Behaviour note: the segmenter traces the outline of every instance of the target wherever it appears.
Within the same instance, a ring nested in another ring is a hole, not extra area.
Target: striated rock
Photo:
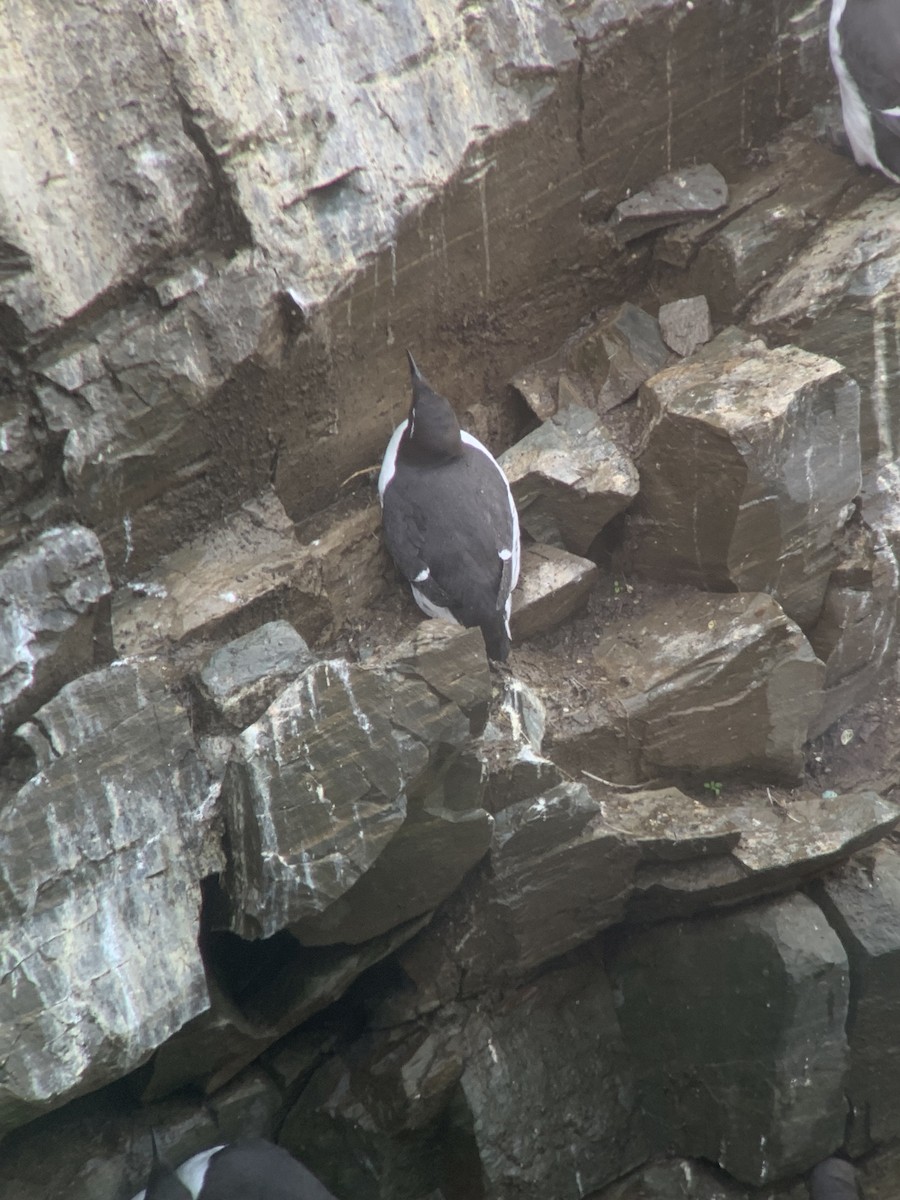
[[[869,529],[859,529],[830,578],[819,618],[808,634],[814,652],[826,665],[822,708],[810,727],[810,736],[814,737],[826,730],[843,714],[870,695],[875,684],[885,674],[895,642],[899,580],[897,559],[881,533],[873,534]]]
[[[690,356],[700,346],[709,342],[712,337],[712,328],[708,303],[704,295],[676,300],[660,306],[659,321],[661,335],[666,345],[678,354],[684,357]]]
[[[850,503],[859,491],[858,389],[835,362],[789,347],[761,352],[750,346],[740,357],[724,362],[687,361],[659,374],[642,390],[641,399],[655,421],[640,462],[641,486],[626,552],[635,569],[717,590],[772,590],[789,616],[806,628],[818,616],[831,570],[838,560],[833,538],[847,519]]]
[[[241,988],[239,997],[228,994],[216,980],[214,970],[206,973],[210,996],[209,1009],[187,1023],[156,1051],[142,1090],[144,1100],[157,1100],[189,1085],[200,1088],[207,1096],[219,1094],[220,1089],[276,1042],[340,998],[361,974],[388,956],[416,934],[427,922],[427,916],[410,922],[360,946],[346,946],[306,949],[287,933],[278,934],[278,952],[267,956],[267,947],[262,948],[260,958],[262,969]],[[224,957],[235,945],[225,946]]]
[[[584,408],[573,406],[563,411],[502,454],[499,461],[507,476],[517,505],[521,524],[536,540],[563,544],[572,554],[585,555],[597,534],[611,519],[625,508],[638,491],[638,477],[634,466],[609,440],[602,431],[595,414]]]
[[[872,1147],[896,1141],[900,1124],[900,1053],[895,1034],[900,1007],[900,921],[900,857],[895,846],[883,843],[857,856],[813,886],[813,894],[844,945],[849,961],[856,997],[848,1025],[851,1059],[847,1090],[850,1107],[847,1148],[854,1157],[868,1152]]]
[[[222,790],[232,855],[228,885],[233,929],[244,936],[265,937],[290,924],[307,941],[364,941],[429,910],[448,894],[485,850],[490,834],[490,818],[481,808],[481,771],[478,762],[459,753],[469,745],[471,722],[461,707],[435,687],[436,666],[427,675],[411,671],[404,651],[395,667],[358,667],[338,658],[310,665],[238,739]],[[479,631],[448,627],[442,653],[432,652],[432,659],[453,659],[456,645],[464,662]],[[476,679],[452,679],[445,687],[477,705],[484,675],[482,652]],[[389,855],[370,880],[365,878],[383,854]]]
[[[222,647],[214,653],[197,675],[196,686],[201,705],[212,723],[221,722],[233,731],[239,731],[259,718],[278,693],[313,661],[314,657],[304,640],[287,621],[272,621]]]
[[[35,772],[0,811],[0,926],[0,1056],[6,1065],[0,1093],[0,1130],[5,1131],[140,1066],[160,1043],[208,1005],[206,985],[196,946],[200,901],[199,878],[222,867],[218,845],[210,836],[211,806],[185,713],[148,669],[120,665],[86,676],[68,685],[17,733],[35,756]]]
[[[900,218],[890,189],[864,201],[842,219],[830,223],[755,304],[749,316],[754,327],[777,340],[789,340],[815,353],[824,353],[839,360],[861,387],[860,437],[864,461],[894,459],[900,451],[900,427],[890,401],[898,385],[900,362],[895,334],[900,306]]]
[[[677,771],[704,778],[738,772],[795,778],[803,767],[803,750],[811,720],[820,708],[823,667],[799,629],[768,594],[716,596],[689,594],[659,598],[646,604],[642,616],[616,621],[615,630],[598,638],[591,650],[583,681],[593,683],[573,706],[555,715],[548,753],[569,771],[592,771],[617,782],[631,783]]]
[[[611,223],[619,241],[625,243],[661,228],[720,210],[728,203],[728,187],[724,178],[716,168],[708,163],[667,174],[656,180],[646,189],[619,203],[614,210]]]
[[[596,565],[588,560],[566,552],[558,547],[537,543],[523,548],[520,583],[513,595],[511,622],[513,642],[525,641],[561,624],[583,608],[598,574]]]
[[[149,576],[118,591],[113,600],[113,639],[119,655],[148,655],[206,637],[238,636],[270,617],[283,617],[296,626],[307,640],[313,640],[328,624],[331,614],[320,572],[298,544],[291,521],[274,493],[268,492],[246,504],[222,525],[163,559]]]
[[[90,668],[94,660],[94,637],[99,601],[111,591],[102,549],[95,534],[80,526],[67,526],[44,531],[30,544],[12,554],[0,568],[0,739],[50,697],[63,683]]]
[[[845,1032],[849,987],[847,959],[838,939],[815,904],[803,896],[794,895],[737,912],[653,927],[628,935],[610,965],[623,1034],[642,1078],[641,1095],[655,1144],[716,1162],[737,1180],[757,1186],[807,1170],[842,1143],[845,1115],[843,1088],[848,1056]]]
[[[591,400],[585,401],[575,396],[568,404],[579,403],[606,412],[634,394],[643,382],[665,366],[671,357],[662,339],[658,321],[639,307],[627,302],[604,314],[586,330],[581,331],[568,341],[564,349],[564,361],[586,384]],[[563,377],[560,375],[560,409],[563,405]]]
[[[528,986],[506,996],[502,1009],[472,1014],[464,1029],[465,1065],[461,1081],[486,1186],[485,1196],[505,1200],[524,1195],[546,1195],[558,1200],[577,1200],[645,1160],[646,1146],[637,1101],[632,1063],[618,1026],[610,987],[599,959],[590,959],[575,966],[548,972]]]
[[[628,907],[629,919],[640,921],[690,915],[715,906],[750,900],[795,886],[862,847],[874,844],[895,827],[900,817],[899,806],[873,792],[857,792],[830,798],[804,796],[784,802],[752,797],[728,804],[723,813],[741,833],[739,842],[726,854],[706,861],[642,863],[636,874]]]

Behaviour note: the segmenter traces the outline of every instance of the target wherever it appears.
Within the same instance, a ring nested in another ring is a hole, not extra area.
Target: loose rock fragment
[[[691,355],[699,346],[709,342],[712,336],[712,328],[708,303],[704,295],[677,300],[660,306],[659,321],[662,338],[668,347],[683,357]]]
[[[563,411],[505,452],[499,460],[507,476],[518,507],[521,524],[536,540],[562,544],[574,554],[585,555],[600,529],[626,507],[637,491],[638,479],[634,466],[609,440],[601,430],[596,415],[585,408],[573,407]]]
[[[719,210],[728,203],[728,186],[720,172],[709,163],[665,175],[654,181],[649,187],[617,205],[611,221],[619,241],[625,243],[660,228]]]
[[[658,321],[639,307],[627,302],[617,308],[604,313],[588,329],[581,331],[565,345],[564,356],[568,366],[588,383],[596,398],[589,406],[605,412],[632,396],[643,382],[665,366],[672,359],[661,337]],[[564,407],[561,375],[560,380],[560,408]]]

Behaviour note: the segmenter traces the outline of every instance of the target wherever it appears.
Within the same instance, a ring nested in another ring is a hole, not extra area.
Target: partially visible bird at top
[[[839,83],[844,127],[857,163],[875,168],[896,183],[900,183],[900,0],[832,0],[829,28],[829,44],[832,63]]]
[[[138,1193],[132,1200],[335,1200],[333,1194],[306,1168],[281,1147],[260,1138],[245,1138],[229,1145],[218,1145],[194,1155],[176,1169],[167,1165],[159,1155],[154,1137],[153,1142],[153,1163],[146,1189]]]
[[[409,582],[417,605],[429,616],[481,628],[489,659],[504,663],[509,655],[511,594],[519,577],[520,545],[518,514],[503,470],[483,444],[461,428],[450,402],[431,388],[407,350],[412,382],[412,400],[408,417],[395,429],[384,456],[378,482],[386,544],[401,574]]]

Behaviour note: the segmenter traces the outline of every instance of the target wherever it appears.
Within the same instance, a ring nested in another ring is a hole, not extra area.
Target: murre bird
[[[384,456],[378,482],[386,544],[401,574],[409,581],[416,603],[429,616],[481,628],[489,658],[503,663],[509,654],[511,593],[519,578],[520,538],[517,512],[505,474],[485,446],[460,427],[450,402],[431,388],[407,351],[412,380],[412,400],[408,417],[395,429]]]
[[[858,1200],[859,1195],[855,1169],[850,1162],[836,1157],[831,1157],[818,1164],[813,1170],[810,1177],[810,1190],[811,1200]]]
[[[844,127],[857,163],[875,168],[895,182],[900,183],[900,0],[832,0],[829,28],[829,44],[832,63],[839,82]]]
[[[307,1169],[282,1148],[260,1138],[247,1138],[228,1145],[218,1145],[193,1156],[174,1169],[163,1162],[158,1154],[154,1138],[154,1161],[146,1188],[135,1196],[132,1200],[335,1200],[333,1194]]]

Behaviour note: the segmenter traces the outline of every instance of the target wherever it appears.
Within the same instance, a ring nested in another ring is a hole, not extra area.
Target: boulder
[[[822,705],[820,692],[824,669],[799,629],[770,596],[764,593],[717,596],[685,592],[653,599],[642,606],[642,616],[621,619],[586,650],[579,672],[580,687],[563,709],[555,712],[547,752],[566,770],[593,772],[618,783],[632,783],[678,772],[706,781],[739,772],[795,779],[803,767],[803,748],[812,719]]]
[[[884,842],[860,854],[813,885],[812,893],[843,943],[849,960],[855,998],[847,1030],[851,1056],[847,1090],[850,1108],[847,1148],[856,1157],[878,1146],[896,1142],[900,1133],[900,1052],[895,1035],[900,1009],[900,857],[895,846]]]
[[[196,948],[200,903],[199,879],[225,865],[211,826],[213,811],[185,713],[148,668],[119,664],[70,683],[17,732],[34,757],[34,773],[0,811],[0,927],[0,1025],[5,1076],[0,1092],[0,1132],[136,1069],[158,1045],[208,1005],[206,982]]]
[[[632,464],[603,433],[596,414],[580,406],[572,406],[563,410],[501,455],[499,461],[507,476],[518,508],[521,526],[536,539],[562,545],[573,554],[585,556],[599,531],[631,502],[638,489],[637,472]]]
[[[481,807],[481,768],[465,753],[471,736],[470,719],[449,691],[474,708],[490,695],[486,664],[481,652],[475,677],[459,678],[458,664],[469,662],[479,631],[439,625],[432,637],[430,669],[421,674],[408,669],[409,652],[402,649],[395,665],[359,667],[339,658],[312,664],[279,694],[261,718],[239,735],[222,789],[232,855],[228,879],[232,929],[245,937],[267,937],[289,925],[308,943],[365,941],[431,909],[448,894],[487,848],[492,823]],[[441,659],[448,682],[441,694],[435,684]]]
[[[525,641],[561,624],[584,607],[598,574],[596,565],[591,561],[569,553],[555,546],[535,543],[523,548],[520,582],[513,596],[511,627],[513,643]]]
[[[799,894],[732,913],[655,926],[629,934],[609,965],[622,1031],[641,1078],[641,1104],[649,1120],[655,1145],[716,1162],[739,1181],[758,1186],[805,1171],[841,1145],[845,1118],[844,1083],[849,1058],[845,1030],[850,979],[845,952],[818,906]]]
[[[812,352],[826,354],[838,360],[859,384],[861,392],[860,439],[864,461],[893,460],[900,452],[900,427],[891,399],[898,386],[900,363],[895,334],[900,304],[900,219],[891,189],[886,189],[859,204],[840,220],[832,221],[770,286],[750,311],[749,318],[755,328],[778,341],[788,340]]]
[[[269,622],[218,649],[196,675],[195,684],[201,710],[206,713],[206,723],[214,727],[220,724],[233,731],[239,731],[259,718],[271,702],[290,680],[300,674],[314,659],[305,641],[288,622],[282,620]]]
[[[110,593],[110,583],[101,546],[95,534],[84,527],[70,525],[47,530],[21,549],[14,552],[0,568],[0,740],[66,682],[93,666],[95,650],[94,637],[100,616],[99,602]]]
[[[463,1030],[464,1064],[461,1081],[483,1175],[485,1200],[509,1200],[522,1196],[552,1196],[556,1200],[577,1200],[641,1163],[647,1155],[632,1060],[617,1023],[610,984],[597,957],[589,955],[585,961],[545,973],[532,983],[506,995],[502,1008],[472,1013]]]
[[[771,590],[789,616],[805,628],[819,615],[830,573],[838,559],[833,540],[849,516],[849,504],[860,491],[859,391],[837,363],[788,346],[768,352],[751,346],[736,358],[723,362],[687,361],[660,373],[643,388],[640,399],[654,423],[639,464],[641,488],[629,527],[626,558],[635,570],[722,591]]]

